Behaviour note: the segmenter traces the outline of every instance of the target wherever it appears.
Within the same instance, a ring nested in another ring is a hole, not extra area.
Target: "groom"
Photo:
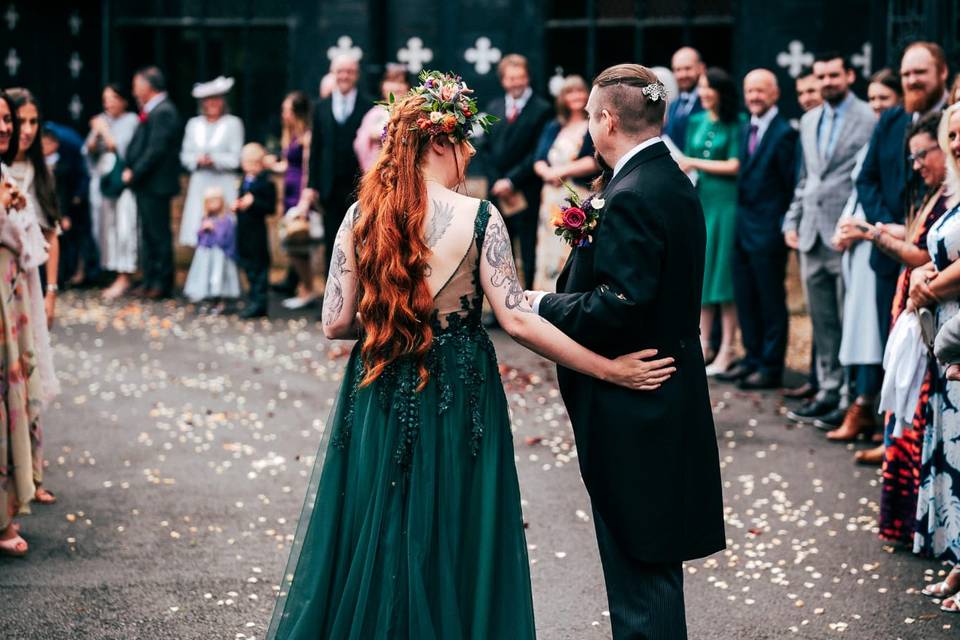
[[[649,347],[675,359],[677,372],[652,393],[627,390],[560,367],[558,373],[559,384],[575,433],[581,472],[592,501],[599,549],[605,577],[614,639],[686,639],[681,562],[715,553],[725,547],[718,451],[698,331],[705,248],[705,225],[700,202],[688,178],[682,173],[659,137],[666,104],[665,91],[651,70],[633,63],[610,67],[596,78],[587,106],[590,133],[601,160],[614,169],[602,196],[603,202],[593,244],[574,249],[557,283],[558,293],[527,292],[535,311],[580,343],[610,357]]]

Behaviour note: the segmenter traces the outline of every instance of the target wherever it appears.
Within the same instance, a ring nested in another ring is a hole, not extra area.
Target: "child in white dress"
[[[223,299],[237,299],[241,293],[238,271],[236,264],[236,221],[233,215],[226,210],[223,192],[219,187],[213,187],[204,192],[204,216],[198,234],[198,242],[184,288],[184,294],[194,303],[206,300],[215,302],[215,311],[223,311]]]

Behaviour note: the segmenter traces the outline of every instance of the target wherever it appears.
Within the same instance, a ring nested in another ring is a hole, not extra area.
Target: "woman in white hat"
[[[230,208],[237,195],[237,172],[239,168],[241,150],[244,143],[244,129],[242,121],[237,117],[227,113],[225,96],[233,87],[234,79],[221,76],[211,81],[195,84],[191,95],[199,101],[200,115],[190,119],[186,125],[180,158],[185,168],[191,172],[179,233],[179,244],[196,248],[198,233],[204,213],[203,208],[204,193],[208,188],[217,187],[223,191],[226,208]]]

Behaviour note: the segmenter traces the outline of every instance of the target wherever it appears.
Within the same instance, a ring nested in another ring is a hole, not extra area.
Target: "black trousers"
[[[507,231],[512,241],[519,241],[524,289],[532,290],[536,271],[536,254],[537,232],[539,217],[539,200],[535,204],[527,195],[530,206],[525,210],[505,219]]]
[[[651,564],[640,562],[629,556],[620,548],[595,510],[594,518],[607,592],[613,640],[686,640],[687,636],[683,590],[682,563]]]
[[[891,277],[876,274],[876,286],[875,291],[876,305],[876,309],[878,316],[880,333],[882,346],[885,348],[891,325],[893,301],[895,297],[897,282],[899,278],[898,274]]]
[[[171,226],[170,197],[150,194],[137,193],[136,197],[139,217],[141,238],[140,251],[144,287],[148,289],[157,289],[166,295],[172,292],[174,282],[173,243]]]
[[[268,288],[269,262],[264,263],[263,261],[240,258],[238,261],[240,266],[244,271],[248,281],[249,287],[247,295],[247,306],[255,309],[266,312],[268,308]]]
[[[334,185],[328,198],[324,199],[321,203],[323,210],[324,242],[325,250],[325,274],[329,273],[336,236],[343,221],[348,208],[353,204],[355,191],[355,187],[352,179],[335,179]]]
[[[737,243],[734,249],[733,262],[733,273],[736,307],[746,354],[743,362],[747,367],[777,376],[782,376],[788,335],[788,314],[784,282],[786,272],[787,252],[780,250],[765,252],[748,252]]]

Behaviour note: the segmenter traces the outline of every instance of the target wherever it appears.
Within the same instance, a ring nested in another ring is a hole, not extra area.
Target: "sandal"
[[[35,494],[34,500],[39,504],[50,505],[56,503],[57,499],[55,495],[47,489],[40,487],[38,487]]]
[[[943,611],[953,613],[960,613],[960,597],[956,596],[948,598],[941,603],[940,609]]]
[[[3,555],[13,557],[23,557],[27,554],[29,547],[27,543],[19,534],[15,534],[12,538],[4,540],[0,538],[0,555]]]
[[[923,588],[921,592],[924,596],[940,598],[949,598],[960,593],[960,583],[953,587],[950,584],[950,578],[955,572],[952,570],[945,580],[937,583],[928,585]]]

